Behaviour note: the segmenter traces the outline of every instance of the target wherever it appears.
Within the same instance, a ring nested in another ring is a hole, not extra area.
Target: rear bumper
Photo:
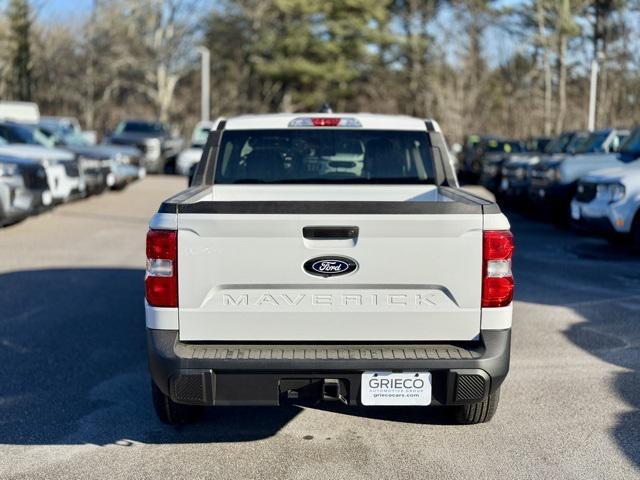
[[[572,216],[574,223],[579,227],[592,232],[607,235],[624,235],[630,233],[637,210],[637,200],[632,197],[623,199],[622,201],[613,203],[599,197],[597,197],[590,202],[586,203],[574,199],[571,204]]]
[[[360,405],[360,379],[363,371],[427,371],[432,373],[432,405],[454,405],[480,401],[501,385],[509,370],[511,329],[482,331],[480,341],[446,345],[440,344],[354,344],[346,345],[324,344],[275,345],[259,344],[245,345],[185,343],[178,341],[178,331],[147,329],[147,343],[150,373],[157,386],[178,403],[206,405],[277,405],[291,401],[317,401],[323,399],[323,386],[328,382],[339,387],[341,400],[350,405]]]
[[[120,164],[115,164],[112,171],[113,172],[115,185],[124,185],[132,182],[142,177],[141,172],[142,169],[134,165]]]
[[[572,223],[577,229],[605,236],[614,236],[620,234],[614,228],[608,217],[588,217],[584,216],[578,219],[572,219]]]
[[[15,223],[27,217],[44,209],[43,198],[46,191],[50,197],[49,191],[39,190],[34,190],[26,188],[21,185],[10,185],[7,183],[0,185],[0,225]]]

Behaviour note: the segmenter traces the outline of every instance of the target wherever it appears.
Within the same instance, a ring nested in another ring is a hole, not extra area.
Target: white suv
[[[596,171],[580,179],[577,188],[577,192],[571,204],[571,212],[572,220],[582,227],[592,231],[616,236],[623,235],[632,239],[636,248],[640,247],[640,129],[637,127],[622,147],[618,155],[618,161],[627,162],[624,166]]]
[[[190,147],[182,151],[178,156],[176,162],[176,173],[180,175],[191,176],[194,168],[200,160],[209,134],[212,128],[215,128],[215,123],[204,121],[198,123],[194,129],[192,134]]]

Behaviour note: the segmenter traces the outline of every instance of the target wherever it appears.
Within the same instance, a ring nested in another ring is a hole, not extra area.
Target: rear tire
[[[124,191],[127,186],[127,182],[123,182],[121,183],[117,183],[110,187],[110,190],[113,191]]]
[[[607,234],[606,239],[612,247],[628,247],[630,242],[628,237],[620,234],[612,233],[608,235]]]
[[[636,252],[640,252],[640,211],[636,213],[632,226],[631,233],[632,247]]]
[[[176,173],[176,157],[171,157],[166,160],[164,164],[162,169],[160,169],[159,173],[163,173],[167,175],[175,175]]]
[[[152,380],[151,384],[153,405],[156,413],[161,422],[170,425],[179,425],[193,422],[197,420],[202,416],[204,409],[202,406],[198,406],[181,404],[175,402],[169,397],[162,392]]]
[[[456,407],[454,420],[459,424],[469,425],[483,423],[490,421],[497,410],[500,394],[500,390],[498,387],[494,392],[490,393],[486,399],[480,402],[463,405]]]

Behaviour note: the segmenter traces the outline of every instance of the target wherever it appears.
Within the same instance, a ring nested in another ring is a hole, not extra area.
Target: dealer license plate
[[[430,372],[379,372],[369,371],[363,373],[361,379],[361,401],[363,405],[371,406],[410,405],[419,405],[424,406],[430,404],[432,391],[431,376]]]

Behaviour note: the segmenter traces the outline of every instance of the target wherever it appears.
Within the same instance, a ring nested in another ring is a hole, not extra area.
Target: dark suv
[[[127,120],[119,123],[111,135],[106,138],[106,143],[118,145],[136,146],[142,153],[142,165],[149,173],[173,173],[177,156],[181,150],[183,145],[182,139],[172,134],[169,126],[160,122],[140,120]]]

